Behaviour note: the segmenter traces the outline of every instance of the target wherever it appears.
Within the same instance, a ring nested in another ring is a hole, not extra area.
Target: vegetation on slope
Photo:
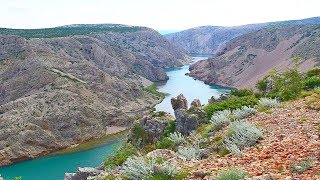
[[[65,37],[77,35],[86,35],[95,33],[112,32],[117,32],[121,33],[128,32],[133,32],[138,31],[142,29],[141,27],[121,26],[112,26],[108,27],[104,26],[100,27],[101,26],[78,26],[74,27],[57,27],[53,28],[35,29],[14,29],[0,28],[0,35],[15,35],[27,38],[27,39],[34,38],[46,38]]]
[[[320,92],[317,87],[320,85],[317,81],[313,82],[310,78],[318,78],[320,74],[318,69],[313,69],[306,73],[299,73],[295,67],[284,73],[273,72],[271,77],[276,78],[269,82],[265,79],[267,86],[272,82],[272,90],[260,89],[260,92],[254,94],[252,90],[233,90],[231,94],[233,97],[217,102],[208,105],[204,108],[210,121],[202,123],[195,132],[188,136],[183,136],[179,132],[175,132],[175,121],[170,121],[163,134],[162,140],[137,149],[139,156],[132,156],[123,163],[121,172],[123,176],[129,179],[141,174],[151,179],[175,179],[176,177],[172,175],[177,171],[183,174],[191,169],[186,169],[188,163],[199,162],[202,166],[197,169],[202,169],[202,173],[193,169],[193,174],[188,174],[189,177],[203,177],[208,175],[220,179],[243,179],[247,176],[253,176],[253,172],[249,171],[247,166],[245,170],[236,167],[240,164],[231,165],[243,159],[243,162],[247,162],[246,159],[251,158],[248,154],[248,148],[250,151],[261,151],[260,146],[264,148],[275,148],[273,144],[266,144],[260,145],[260,141],[268,140],[269,143],[274,143],[275,139],[280,137],[264,136],[269,131],[279,132],[274,126],[279,126],[281,118],[272,119],[272,111],[278,111],[276,108],[282,107],[288,101],[314,94],[313,99],[309,100],[305,105],[316,110],[313,114],[318,112],[315,107],[320,107]],[[308,159],[299,163],[291,163],[291,165],[286,161],[287,166],[281,168],[287,168],[286,172],[302,174],[311,170],[315,170],[314,160]],[[177,157],[173,158],[179,168],[167,167],[168,159],[153,159],[145,153],[153,153],[155,148],[160,149],[167,153],[175,153]],[[259,110],[263,116],[268,116],[265,122],[274,121],[278,122],[275,124],[267,124],[273,128],[259,124],[264,121],[254,120]],[[210,153],[215,159],[220,158],[225,162],[220,168],[218,161],[210,160],[203,164],[199,160],[207,158],[205,151]],[[203,167],[207,168],[211,162],[214,169],[208,172],[203,172]],[[309,118],[300,117],[298,123],[308,123]],[[300,125],[292,129],[286,128],[294,133],[299,132]],[[150,167],[156,167],[160,168],[160,174],[158,174]],[[138,164],[141,165],[138,171],[132,171]],[[254,161],[259,160],[260,153],[254,153],[258,158],[254,158]],[[227,156],[230,152],[235,156],[231,159]],[[281,116],[288,117],[286,114],[280,113],[275,116]],[[313,144],[308,144],[307,148],[312,148]],[[279,86],[285,83],[285,89]],[[282,126],[286,126],[288,122],[283,122]],[[140,168],[149,170],[141,172]],[[296,139],[299,143],[305,140]],[[147,151],[148,147],[154,147]],[[276,150],[275,153],[281,153]]]

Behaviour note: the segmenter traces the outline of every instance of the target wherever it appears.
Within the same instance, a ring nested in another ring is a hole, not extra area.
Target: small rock
[[[248,180],[273,180],[272,176],[269,174],[264,174],[266,175],[257,176],[249,178]]]

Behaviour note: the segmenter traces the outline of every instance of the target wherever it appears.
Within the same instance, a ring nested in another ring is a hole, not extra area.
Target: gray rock
[[[78,168],[78,171],[75,173],[65,173],[65,175],[64,180],[87,180],[89,176],[90,177],[95,177],[99,175],[104,172],[104,171],[96,169],[97,168],[85,167],[83,168]]]
[[[138,141],[142,141],[140,142],[141,144],[139,145],[145,145],[150,143],[154,143],[161,140],[162,139],[162,135],[165,128],[169,124],[167,120],[166,121],[166,116],[160,117],[155,117],[148,115],[149,116],[145,116],[134,124],[133,126],[138,126],[143,129],[144,137],[143,135],[142,139],[134,139],[136,138],[134,135],[134,128],[132,128],[129,134],[128,139],[129,142],[137,143]]]
[[[231,97],[231,95],[229,94],[222,94],[217,98],[216,98],[212,96],[208,101],[209,104],[216,103],[214,102],[219,102],[227,99]]]
[[[174,112],[176,119],[176,131],[177,131],[184,135],[189,135],[192,131],[196,130],[199,126],[199,121],[197,115],[193,114],[189,114],[186,109],[178,109],[174,111]]]
[[[175,110],[180,109],[186,109],[184,110],[188,109],[188,103],[186,99],[183,95],[183,94],[178,95],[180,96],[174,97],[172,98],[171,101],[172,108]]]
[[[202,107],[201,103],[199,99],[194,99],[196,100],[193,100],[191,104],[191,108],[194,108],[192,109],[197,108],[201,108]]]

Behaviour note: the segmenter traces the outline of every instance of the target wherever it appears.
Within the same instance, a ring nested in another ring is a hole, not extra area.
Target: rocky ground
[[[259,113],[248,118],[247,120],[256,124],[264,130],[264,137],[256,146],[245,149],[243,157],[237,157],[233,155],[228,155],[224,157],[220,157],[215,155],[211,156],[207,159],[200,161],[194,172],[205,174],[206,173],[214,173],[221,169],[234,166],[242,167],[248,172],[250,176],[259,176],[264,175],[264,177],[270,176],[273,179],[320,179],[320,111],[308,108],[306,104],[313,97],[307,97],[307,98],[285,104],[283,108],[276,109],[272,110],[272,113]],[[313,158],[314,160],[311,168],[303,173],[301,174],[292,172],[290,165],[296,164],[309,158]],[[194,173],[189,179],[202,179],[202,178],[194,176]],[[203,179],[212,179],[212,176],[207,176]]]

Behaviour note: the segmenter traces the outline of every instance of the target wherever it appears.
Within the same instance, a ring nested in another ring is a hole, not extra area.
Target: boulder
[[[175,98],[174,96],[171,100],[171,104],[174,110],[181,109],[186,109],[184,110],[188,109],[188,105],[187,100],[183,95],[184,94],[181,94]]]
[[[104,173],[104,171],[96,169],[97,168],[85,167],[83,168],[78,168],[78,171],[75,173],[65,173],[65,175],[64,180],[86,180],[90,177],[96,177],[100,175],[102,173]]]
[[[192,101],[191,106],[192,109],[199,108],[203,107],[202,106],[201,103],[199,99],[196,99]]]
[[[187,110],[183,109],[177,109],[179,110],[175,110],[174,112],[176,119],[176,131],[177,131],[184,135],[189,135],[192,131],[196,130],[199,126],[199,123],[198,116],[194,114],[188,113]]]
[[[162,135],[166,126],[169,124],[166,116],[162,117],[156,117],[148,115],[149,116],[145,116],[134,124],[134,126],[131,130],[129,134],[128,141],[131,142],[136,143],[140,140],[141,146],[146,145],[150,143],[154,143],[161,140],[162,139]],[[141,133],[138,137],[135,131],[136,127],[143,131],[143,135],[144,136],[140,137]]]

